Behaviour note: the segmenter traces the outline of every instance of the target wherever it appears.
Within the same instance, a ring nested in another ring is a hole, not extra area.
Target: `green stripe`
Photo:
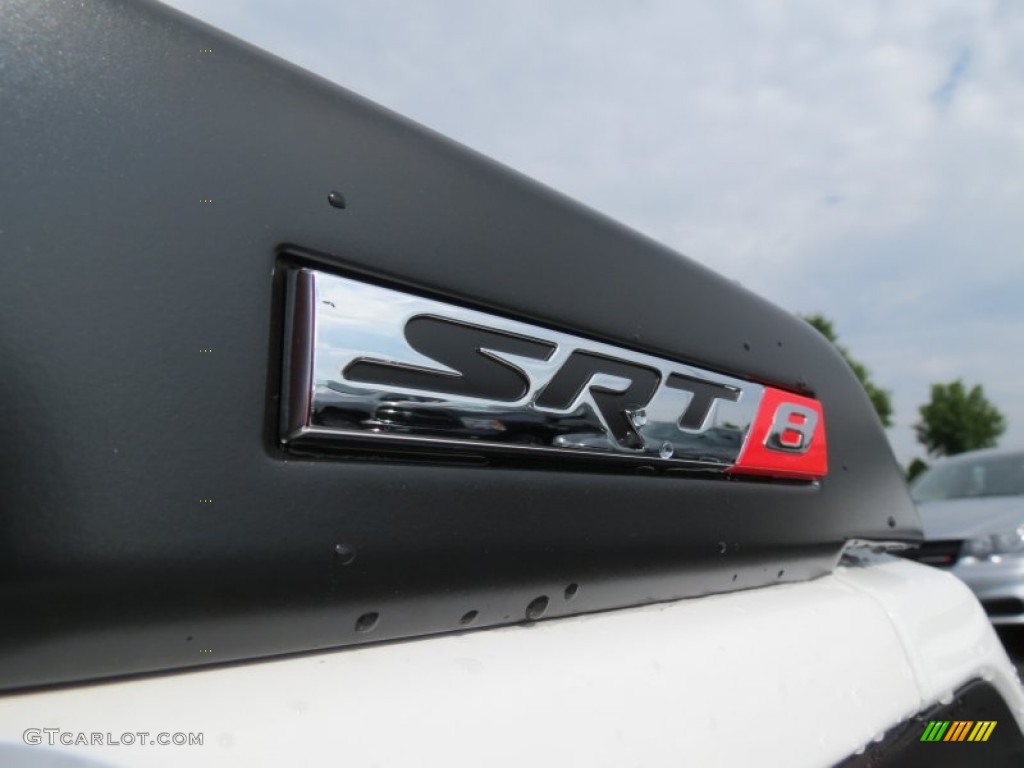
[[[921,737],[920,741],[940,741],[948,728],[951,721],[930,721],[927,727]]]

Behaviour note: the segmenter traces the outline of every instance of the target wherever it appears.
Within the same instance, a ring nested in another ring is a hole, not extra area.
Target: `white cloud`
[[[822,311],[834,318],[845,343],[874,370],[878,383],[893,390],[899,426],[890,433],[903,461],[918,451],[909,427],[933,380],[960,377],[983,384],[1012,424],[1006,442],[1024,443],[1024,400],[1018,394],[1024,333],[1024,214],[1024,11],[1013,3],[924,0],[901,2],[684,3],[666,0],[629,3],[525,0],[514,4],[470,0],[342,2],[335,0],[173,0],[173,4],[478,149],[688,254],[793,311]]]

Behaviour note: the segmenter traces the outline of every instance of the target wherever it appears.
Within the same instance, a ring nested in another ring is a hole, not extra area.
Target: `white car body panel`
[[[1015,671],[973,594],[950,574],[886,556],[867,566],[839,567],[833,575],[812,581],[499,629],[472,632],[268,661],[0,697],[0,764],[41,766],[44,755],[86,758],[109,766],[270,766],[293,765],[393,766],[774,766],[831,766],[926,707],[950,699],[954,690],[975,677],[992,681],[1024,728],[1024,696]],[[25,746],[22,734],[32,729],[57,728],[69,733],[203,732],[203,746]]]

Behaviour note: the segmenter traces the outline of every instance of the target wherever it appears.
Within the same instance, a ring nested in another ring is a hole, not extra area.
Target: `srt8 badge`
[[[288,274],[282,440],[288,447],[373,451],[517,455],[555,463],[611,460],[704,470],[814,480],[827,471],[824,420],[819,401],[705,369],[395,289],[311,269],[291,269]]]

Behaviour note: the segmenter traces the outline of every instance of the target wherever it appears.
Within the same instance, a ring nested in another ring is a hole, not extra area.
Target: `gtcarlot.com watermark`
[[[128,731],[117,734],[109,732],[84,732],[66,731],[56,728],[30,728],[25,730],[22,737],[25,744],[29,745],[70,746],[203,746],[204,732],[193,733],[175,732],[160,732]]]

